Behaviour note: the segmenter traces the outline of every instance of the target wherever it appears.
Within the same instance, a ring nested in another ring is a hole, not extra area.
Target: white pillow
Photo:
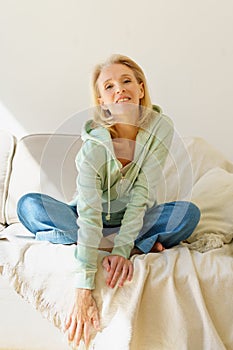
[[[5,205],[8,189],[9,181],[11,170],[12,160],[15,148],[15,145],[16,141],[15,137],[6,131],[2,130],[0,130],[0,231],[3,229],[6,222],[5,215]]]
[[[224,243],[230,243],[233,238],[233,175],[225,170],[220,168],[215,168],[210,170],[203,176],[199,180],[194,186],[191,201],[197,205],[201,212],[201,216],[200,221],[193,233],[187,240],[190,244],[187,246],[191,249],[195,249],[201,252],[205,252],[211,249],[222,247]]]
[[[183,199],[190,200],[193,187],[200,178],[209,170],[218,167],[226,170],[229,172],[233,173],[233,163],[228,160],[224,155],[203,139],[198,137],[187,137],[181,138],[178,133],[174,133],[174,136],[164,168],[163,172],[163,176],[158,187],[157,194],[157,198],[159,203]]]
[[[81,146],[82,142],[79,135],[57,134],[36,134],[23,137],[20,141],[18,141],[12,165],[12,170],[6,203],[6,221],[8,225],[19,221],[16,211],[17,203],[21,196],[29,192],[41,192],[52,196],[59,200],[68,202],[71,200],[76,188],[76,179],[77,173],[75,165],[75,158],[77,153]]]

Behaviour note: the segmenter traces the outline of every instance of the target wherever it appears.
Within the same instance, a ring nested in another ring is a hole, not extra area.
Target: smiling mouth
[[[116,103],[120,103],[129,101],[131,99],[129,98],[120,98],[119,101],[118,99]]]

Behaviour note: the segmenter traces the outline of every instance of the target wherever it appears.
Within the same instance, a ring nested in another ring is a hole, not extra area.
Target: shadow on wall
[[[0,128],[9,132],[15,136],[19,139],[25,135],[27,134],[27,132],[16,119],[11,113],[4,105],[0,100]]]

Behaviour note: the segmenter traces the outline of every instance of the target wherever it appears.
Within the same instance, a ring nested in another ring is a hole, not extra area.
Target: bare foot
[[[130,257],[136,254],[145,254],[138,248],[135,247],[131,250]]]
[[[151,249],[150,252],[154,253],[161,252],[165,250],[165,248],[160,242],[156,242]],[[131,250],[130,257],[136,254],[144,254],[139,248],[135,247]]]
[[[152,252],[161,252],[165,250],[165,247],[159,242],[155,242],[155,243],[151,250],[149,251]]]

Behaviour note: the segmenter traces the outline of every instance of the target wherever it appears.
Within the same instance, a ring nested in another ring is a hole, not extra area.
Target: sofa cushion
[[[157,194],[159,203],[177,200],[184,200],[182,199],[190,200],[191,198],[193,186],[206,172],[215,167],[219,167],[233,173],[233,163],[227,159],[224,155],[203,139],[198,137],[186,137],[182,138],[176,133],[175,133],[163,172],[163,177],[158,185]]]
[[[0,130],[0,231],[3,229],[6,222],[5,215],[5,205],[7,194],[11,169],[12,159],[14,152],[16,140],[15,137],[6,131],[2,130]]]
[[[192,196],[192,202],[198,206],[201,212],[201,216],[200,221],[193,233],[187,240],[190,243],[188,248],[204,252],[214,248],[219,248],[225,243],[230,243],[233,238],[233,174],[229,173],[225,170],[220,168],[215,168],[210,170],[204,175],[200,179],[194,186]]]
[[[54,197],[59,200],[67,202],[71,200],[75,192],[77,174],[75,164],[75,157],[82,143],[80,135],[54,134],[36,134],[23,137],[18,143],[12,165],[12,172],[10,180],[8,195],[6,205],[6,216],[7,224],[11,224],[19,221],[16,212],[17,202],[22,195],[29,192],[38,192],[45,193]]]

